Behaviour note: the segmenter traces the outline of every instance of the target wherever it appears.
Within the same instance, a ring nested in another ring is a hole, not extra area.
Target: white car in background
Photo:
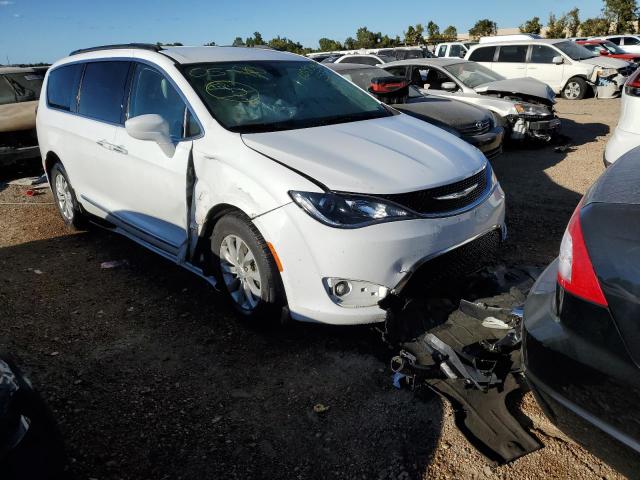
[[[472,46],[477,44],[477,42],[447,42],[436,45],[434,52],[436,57],[445,57],[464,58],[468,51]]]
[[[67,224],[78,225],[90,215],[104,219],[114,230],[220,286],[236,310],[249,318],[278,318],[288,312],[295,320],[342,324],[384,322],[387,313],[377,305],[390,291],[401,291],[417,269],[445,253],[498,245],[504,236],[504,194],[485,156],[475,147],[437,127],[394,110],[328,68],[304,57],[274,50],[230,47],[162,47],[136,44],[80,50],[53,65],[45,79],[36,121],[43,161],[61,215]]]
[[[635,71],[637,65],[617,59],[600,56],[573,42],[565,39],[532,39],[528,40],[507,41],[492,43],[481,43],[471,48],[465,59],[477,62],[507,78],[531,77],[547,84],[558,94],[562,94],[565,99],[575,100],[584,98],[589,89],[596,88],[600,97],[617,95],[628,76]]]
[[[500,75],[477,63],[458,58],[427,58],[391,62],[382,67],[394,75],[404,77],[413,85],[426,94],[446,97],[482,107],[494,113],[500,125],[504,127],[509,138],[513,140],[535,139],[549,141],[561,126],[561,122],[554,112],[555,94],[548,85],[530,78],[506,79]]]
[[[618,124],[606,146],[604,156],[604,162],[607,167],[612,164],[623,155],[636,147],[640,146],[640,68],[633,76],[629,78],[623,89],[621,104],[621,114]]]
[[[629,53],[640,54],[640,35],[608,35],[610,36],[595,37],[595,39],[606,39],[619,46],[626,52]]]
[[[321,61],[321,63],[345,63],[360,64],[372,66],[376,66],[390,62],[395,61],[394,57],[387,56],[380,54],[345,54],[343,55],[331,56]]]

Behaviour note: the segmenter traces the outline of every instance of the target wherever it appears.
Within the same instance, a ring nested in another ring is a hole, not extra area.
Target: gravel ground
[[[451,407],[432,394],[418,400],[411,392],[392,389],[387,362],[390,353],[371,328],[338,328],[299,324],[273,332],[245,325],[205,282],[125,239],[98,229],[72,234],[62,224],[49,194],[24,197],[24,187],[0,187],[0,351],[12,353],[37,385],[59,421],[70,459],[70,472],[80,479],[326,478],[620,478],[616,472],[565,437],[545,419],[531,397],[526,394],[522,407],[533,423],[533,432],[546,447],[507,466],[495,467],[480,455],[455,427]],[[603,147],[618,118],[619,100],[558,102],[571,148],[558,154],[552,147],[508,151],[493,164],[507,194],[510,238],[502,254],[506,265],[545,265],[556,255],[563,230],[582,193],[601,173]],[[113,270],[100,269],[100,263],[120,259],[127,263]],[[314,405],[321,403],[329,408],[325,413],[314,413]],[[15,202],[31,205],[6,205]]]

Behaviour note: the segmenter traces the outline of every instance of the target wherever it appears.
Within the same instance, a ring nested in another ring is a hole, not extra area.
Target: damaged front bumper
[[[522,140],[531,139],[549,141],[561,130],[561,120],[554,114],[552,115],[543,116],[513,115],[507,118],[510,122],[511,140]]]
[[[265,238],[271,242],[281,261],[283,268],[281,274],[291,315],[294,320],[346,325],[384,322],[387,313],[377,305],[377,300],[367,305],[340,306],[330,295],[326,286],[329,280],[335,285],[342,279],[351,281],[353,286],[368,288],[364,283],[390,291],[401,288],[426,260],[433,260],[474,240],[496,231],[502,233],[504,228],[505,203],[503,190],[496,184],[488,197],[473,209],[449,217],[416,219],[384,223],[358,229],[335,229],[319,223],[293,203],[256,218],[254,222]],[[372,296],[382,289],[371,288]]]

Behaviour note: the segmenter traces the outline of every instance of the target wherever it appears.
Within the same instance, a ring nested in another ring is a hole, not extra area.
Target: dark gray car
[[[380,89],[372,88],[372,83],[403,81],[381,68],[364,65],[346,64],[331,64],[327,66],[346,78],[361,88],[375,95],[382,101],[407,114],[442,128],[459,137],[478,148],[489,158],[493,158],[501,153],[504,130],[498,123],[493,114],[486,109],[451,99],[423,94],[417,88],[407,85],[400,85],[388,94],[383,94]]]

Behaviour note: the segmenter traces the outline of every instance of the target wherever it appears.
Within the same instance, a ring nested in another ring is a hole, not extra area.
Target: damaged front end
[[[589,81],[594,91],[597,98],[606,99],[618,97],[624,84],[629,76],[635,72],[638,67],[636,63],[629,63],[627,67],[618,69],[612,68],[596,68],[593,73]]]

